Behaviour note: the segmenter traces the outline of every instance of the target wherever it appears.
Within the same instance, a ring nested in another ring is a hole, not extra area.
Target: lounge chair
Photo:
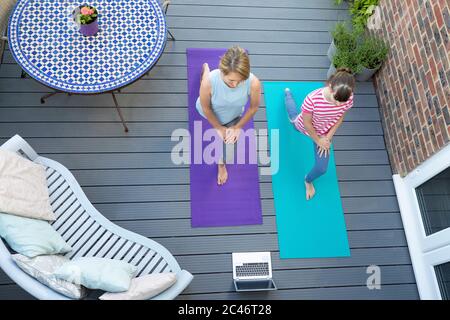
[[[167,290],[153,298],[163,300],[175,299],[189,284],[194,279],[190,273],[182,269],[169,251],[161,245],[154,241],[113,224],[95,209],[86,196],[72,174],[60,163],[38,155],[20,136],[15,135],[0,147],[17,153],[46,168],[46,172],[51,204],[58,219],[51,224],[74,249],[65,256],[70,258],[79,257],[102,257],[126,261],[138,267],[138,276],[151,273],[172,272],[177,273],[177,282]],[[69,299],[54,291],[28,275],[19,268],[11,258],[11,253],[0,237],[0,266],[11,279],[29,293],[39,299]]]
[[[18,0],[2,0],[0,4],[0,40],[5,41],[7,41],[7,28],[9,16],[11,12],[17,1]]]
[[[8,25],[9,17],[10,15],[12,10],[16,4],[17,0],[0,0],[0,60],[1,60],[5,46],[5,44],[8,40],[7,33],[8,35]],[[26,77],[26,73],[22,69],[21,74],[21,78],[25,78]]]

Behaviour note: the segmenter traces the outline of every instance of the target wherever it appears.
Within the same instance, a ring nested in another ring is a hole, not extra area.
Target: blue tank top
[[[221,77],[221,73],[219,69],[216,69],[210,72],[211,94],[211,107],[217,118],[221,124],[225,124],[242,115],[244,108],[248,101],[250,94],[251,81],[253,77],[251,73],[248,79],[242,82],[235,88],[228,87]],[[196,110],[205,118],[202,107],[200,103],[200,96],[196,102]]]

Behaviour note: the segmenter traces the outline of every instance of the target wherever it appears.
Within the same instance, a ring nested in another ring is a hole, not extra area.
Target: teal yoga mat
[[[304,177],[314,165],[313,143],[311,139],[295,129],[288,119],[284,103],[284,88],[289,87],[299,108],[308,93],[325,85],[320,82],[263,82],[269,134],[272,138],[272,130],[279,129],[279,162],[273,161],[276,157],[272,156],[272,184],[274,197],[280,252],[280,258],[312,258],[345,257],[350,255],[345,222],[340,195],[333,152],[331,154],[327,173],[314,181],[316,196],[308,202],[305,197]],[[275,149],[271,140],[271,153]],[[278,172],[273,172],[278,166]]]

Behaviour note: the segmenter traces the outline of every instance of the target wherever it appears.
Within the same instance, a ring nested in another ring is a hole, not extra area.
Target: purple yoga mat
[[[194,163],[194,153],[199,151],[193,148],[200,143],[193,142],[199,137],[194,137],[194,121],[201,121],[203,131],[211,128],[209,122],[200,115],[194,106],[199,95],[200,76],[203,63],[208,63],[211,70],[217,69],[220,58],[227,49],[215,49],[187,48],[188,80],[189,128],[191,135],[191,151],[190,182],[192,227],[232,226],[254,224],[262,224],[262,214],[260,196],[258,168],[257,164],[235,164],[227,164],[228,176],[227,182],[221,186],[217,186],[217,164],[198,164]],[[246,143],[246,159],[249,159],[249,146],[256,153],[256,146]],[[252,120],[245,125],[244,129],[253,128]],[[203,149],[211,142],[202,142]]]

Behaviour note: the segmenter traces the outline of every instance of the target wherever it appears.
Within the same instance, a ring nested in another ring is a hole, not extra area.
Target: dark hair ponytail
[[[346,68],[338,68],[334,74],[328,79],[327,84],[331,87],[334,94],[334,99],[340,102],[346,102],[351,96],[353,92],[355,85],[355,79],[350,69]]]

